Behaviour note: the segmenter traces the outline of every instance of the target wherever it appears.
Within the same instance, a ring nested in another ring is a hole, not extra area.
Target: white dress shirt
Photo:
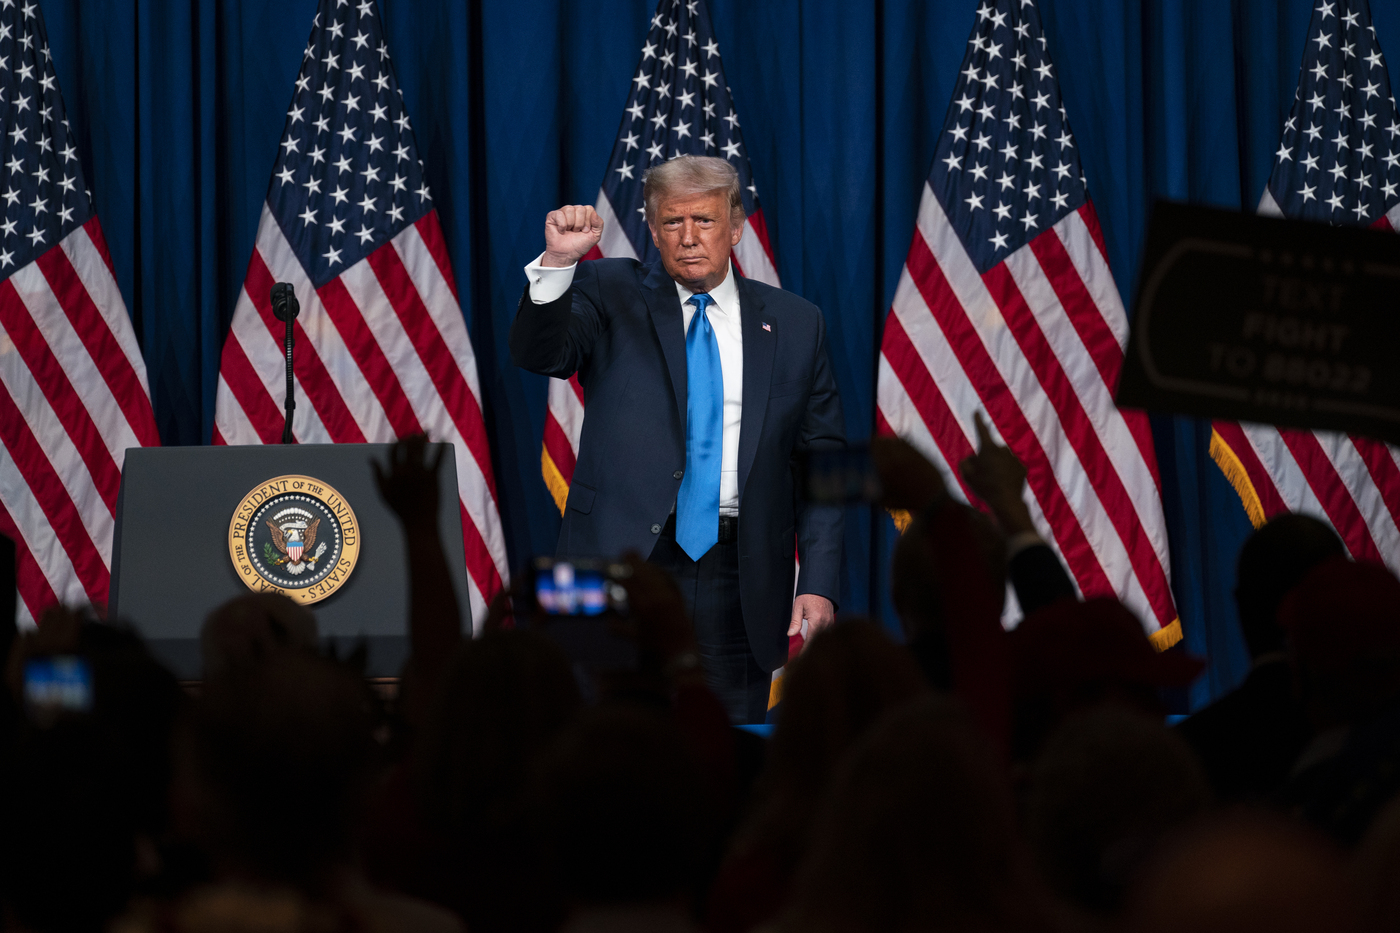
[[[709,293],[712,299],[705,313],[714,331],[721,361],[723,388],[723,424],[720,493],[720,511],[722,515],[737,516],[739,508],[738,485],[738,451],[742,419],[743,357],[740,301],[732,265],[724,280]],[[566,267],[545,267],[540,264],[545,256],[542,252],[535,261],[525,267],[531,300],[537,304],[549,303],[561,297],[570,287],[577,264]],[[693,293],[676,282],[677,292],[682,314],[683,333],[687,332],[696,307],[688,303]]]

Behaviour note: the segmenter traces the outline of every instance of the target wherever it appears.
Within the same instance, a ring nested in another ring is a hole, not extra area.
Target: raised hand
[[[371,464],[381,496],[401,520],[407,524],[421,522],[436,525],[439,499],[437,476],[446,447],[439,447],[432,457],[427,456],[427,435],[418,434],[398,440],[389,450],[387,467],[382,467],[379,462],[371,460]]]
[[[1027,474],[1025,467],[1009,449],[995,442],[980,412],[974,412],[974,424],[978,437],[978,453],[963,459],[959,466],[959,470],[967,487],[985,502],[1008,535],[1035,530],[1029,511],[1022,497]]]
[[[381,496],[403,524],[409,595],[408,616],[410,655],[404,669],[400,699],[406,720],[414,727],[421,727],[426,721],[445,668],[462,637],[458,602],[438,525],[438,472],[448,447],[444,444],[429,456],[427,436],[419,434],[398,440],[389,450],[387,467],[371,459],[372,468]]]
[[[890,509],[918,511],[945,497],[947,493],[943,478],[938,469],[906,441],[897,437],[877,437],[872,439],[870,450],[872,462],[879,476],[883,494],[881,505]]]
[[[603,229],[603,221],[591,205],[567,205],[547,214],[545,228],[546,249],[542,264],[546,267],[567,267],[582,259],[600,240]]]

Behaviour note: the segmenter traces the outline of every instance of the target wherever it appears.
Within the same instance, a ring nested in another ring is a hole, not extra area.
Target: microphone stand
[[[285,358],[286,374],[285,411],[284,426],[281,444],[293,444],[293,414],[295,409],[293,359],[294,333],[294,322],[299,312],[299,304],[290,283],[277,283],[272,287],[270,295],[273,313],[278,320],[285,322]]]

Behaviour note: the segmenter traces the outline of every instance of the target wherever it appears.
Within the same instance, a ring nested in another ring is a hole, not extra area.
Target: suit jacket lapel
[[[643,284],[643,294],[671,377],[683,438],[685,429],[687,404],[687,373],[685,339],[682,314],[676,285],[658,260],[651,268]]]
[[[738,486],[741,503],[747,479],[753,464],[763,427],[772,376],[776,337],[772,330],[762,328],[765,323],[772,329],[773,317],[766,312],[763,301],[745,278],[740,277],[737,281],[740,297],[741,327],[743,338],[743,366],[742,417],[738,464]]]

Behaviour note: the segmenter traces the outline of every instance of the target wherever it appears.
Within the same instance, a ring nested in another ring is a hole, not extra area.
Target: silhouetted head
[[[1157,719],[1123,707],[1102,706],[1068,719],[1047,741],[1031,769],[1025,804],[1025,827],[1043,877],[1063,899],[1092,915],[1109,916],[1120,911],[1125,894],[1166,834],[1185,825],[1212,802],[1206,777],[1188,746]]]
[[[1400,581],[1382,564],[1349,561],[1344,557],[1333,557],[1315,566],[1285,598],[1279,610],[1279,624],[1288,633],[1290,659],[1299,693],[1315,728],[1365,721],[1400,696]]]
[[[35,931],[97,929],[125,905],[141,872],[136,853],[150,850],[166,829],[170,733],[184,698],[174,677],[150,656],[140,638],[129,629],[69,616],[66,625],[59,622],[46,635],[26,639],[16,648],[21,672],[27,660],[41,664],[58,660],[90,674],[89,706],[76,703],[60,712],[30,716],[0,750],[0,893],[22,927]]]
[[[555,643],[535,632],[504,629],[464,643],[448,669],[422,740],[421,763],[428,814],[457,831],[465,830],[486,820],[505,817],[525,787],[531,761],[575,716],[581,705],[579,688],[568,658]]]
[[[843,620],[817,634],[790,666],[784,677],[782,711],[770,741],[753,818],[744,832],[741,846],[760,840],[795,862],[807,836],[811,815],[841,757],[885,714],[929,692],[928,685],[908,652],[893,643],[880,626],[868,620]]]
[[[929,698],[888,714],[850,753],[831,781],[830,791],[814,815],[811,846],[799,870],[790,907],[777,928],[783,931],[834,931],[961,930],[1012,931],[1039,928],[1038,902],[1022,846],[1017,843],[1012,801],[1001,769],[979,734],[950,700]]]
[[[1278,608],[1286,594],[1301,581],[1310,569],[1328,558],[1347,554],[1343,544],[1331,527],[1318,519],[1304,514],[1286,513],[1275,517],[1253,534],[1242,547],[1238,559],[1235,597],[1243,634],[1252,658],[1284,649],[1284,633],[1277,623]]]
[[[287,597],[277,593],[249,593],[230,600],[210,612],[201,628],[201,646],[204,679],[216,677],[229,667],[243,662],[260,660],[289,649],[315,651],[317,643],[317,626],[315,617],[311,611]]]
[[[1318,930],[1354,933],[1359,927],[1355,897],[1340,856],[1324,842],[1292,824],[1262,813],[1243,813],[1202,824],[1180,837],[1142,877],[1142,883],[1132,899],[1127,928],[1131,933],[1311,933]]]
[[[705,818],[702,790],[695,765],[669,719],[646,708],[620,705],[591,709],[562,734],[552,748],[540,759],[532,792],[532,813],[541,846],[544,872],[540,894],[552,889],[571,907],[623,906],[681,899],[694,893]]]
[[[887,714],[931,693],[929,685],[910,652],[893,642],[880,625],[864,619],[844,619],[818,633],[789,665],[784,676],[782,710],[769,744],[750,810],[733,843],[731,858],[741,865],[753,857],[769,867],[769,899],[758,908],[766,920],[782,907],[789,884],[808,845],[814,812],[820,805],[843,756]],[[711,920],[724,930],[740,919],[717,919],[712,913]],[[744,923],[759,918],[741,913]],[[746,899],[745,908],[755,907]]]
[[[227,875],[290,885],[316,893],[350,857],[353,823],[367,789],[375,756],[370,705],[364,686],[346,667],[305,652],[282,652],[254,664],[238,664],[207,683],[190,720],[182,727],[177,752],[177,791],[175,799],[187,831],[196,837]]]
[[[1200,673],[1204,662],[1178,651],[1157,652],[1134,614],[1114,598],[1097,598],[1079,602],[1064,599],[1032,613],[1010,634],[1015,694],[1015,755],[1025,761],[1036,755],[1040,744],[1068,716],[1108,703],[1124,705],[1152,715],[1164,714],[1158,692],[1163,688],[1188,686]]]

